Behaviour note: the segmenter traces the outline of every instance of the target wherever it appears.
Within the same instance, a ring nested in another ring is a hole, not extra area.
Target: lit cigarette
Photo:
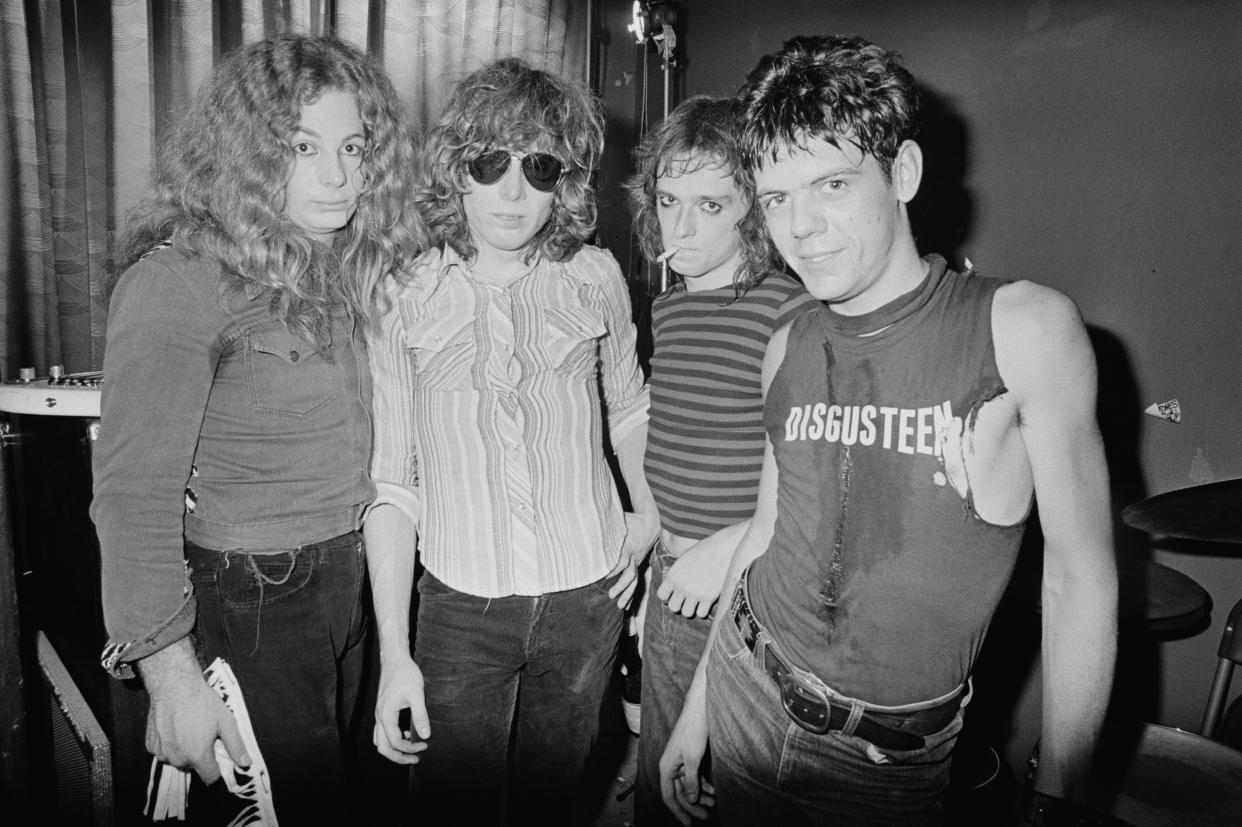
[[[681,248],[674,246],[661,253],[656,259],[656,262],[662,264],[678,252]]]

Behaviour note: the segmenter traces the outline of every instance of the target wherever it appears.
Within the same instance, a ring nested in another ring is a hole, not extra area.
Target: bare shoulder
[[[1023,395],[1075,385],[1094,385],[1095,375],[1094,356],[1082,317],[1074,301],[1060,291],[1028,281],[1017,281],[1000,288],[996,293],[992,311],[992,326],[998,367],[1006,384]]]
[[[1075,303],[1068,296],[1055,289],[1028,281],[1016,281],[1002,287],[997,291],[993,306],[993,328],[1000,338],[1025,340],[1025,344],[1031,344],[1030,339],[1041,340],[1056,332],[1068,333],[1083,328],[1081,315]]]

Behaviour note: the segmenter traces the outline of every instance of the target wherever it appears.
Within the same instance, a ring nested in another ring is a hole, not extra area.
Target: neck
[[[514,251],[500,251],[492,249],[485,250],[480,248],[469,263],[471,269],[476,277],[499,284],[507,284],[528,270],[530,266],[523,258],[524,250]]]
[[[856,316],[869,313],[917,287],[927,275],[926,263],[919,256],[912,237],[908,237],[895,245],[880,274],[864,292],[843,302],[830,304],[832,311],[845,316]]]
[[[683,275],[682,279],[688,292],[706,291],[733,286],[735,276],[741,265],[741,253],[736,253],[726,261],[709,272],[696,277],[687,277]]]

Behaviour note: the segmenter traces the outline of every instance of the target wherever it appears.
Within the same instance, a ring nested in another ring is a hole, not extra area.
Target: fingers
[[[416,732],[420,738],[430,737],[430,729],[424,705],[419,701],[416,715],[413,706],[400,705],[393,708],[377,709],[375,726],[373,732],[373,742],[378,752],[389,760],[399,764],[414,764],[418,762],[418,755],[428,747],[425,741],[417,740],[413,737]],[[399,719],[401,711],[407,708],[411,709],[411,723],[415,732],[403,731],[400,726]]]
[[[605,576],[605,580],[619,574],[627,568],[631,563],[631,562],[626,554],[622,553],[618,560]]]
[[[427,749],[427,744],[406,738],[398,732],[395,736],[391,733],[397,728],[390,728],[387,723],[377,720],[373,732],[373,742],[378,752],[387,759],[395,763],[405,765],[417,764],[419,760],[418,754]]]
[[[608,598],[616,599],[620,608],[625,608],[637,585],[637,569],[632,563],[623,569],[616,581],[608,591]]]
[[[250,767],[252,760],[247,751],[238,726],[235,717],[226,710],[220,725],[218,736],[225,748],[229,756],[236,765],[243,767]],[[213,768],[215,764],[213,753],[211,761]]]
[[[666,807],[677,821],[684,827],[689,827],[691,820],[690,814],[685,810],[679,797],[677,787],[680,782],[680,777],[675,778],[665,774],[662,767],[660,783],[662,799]]]
[[[669,610],[674,613],[681,613],[681,608],[685,600],[685,595],[680,592],[674,591],[665,602]]]
[[[618,608],[625,610],[629,605],[636,591],[638,582],[636,576],[620,595],[616,600]]]

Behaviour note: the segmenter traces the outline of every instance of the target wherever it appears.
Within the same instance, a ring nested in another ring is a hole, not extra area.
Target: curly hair
[[[384,72],[358,51],[336,39],[287,34],[251,44],[232,53],[216,67],[162,145],[154,176],[152,194],[136,211],[121,250],[118,274],[160,242],[168,241],[188,255],[213,257],[223,265],[225,292],[255,285],[270,290],[272,308],[291,330],[322,341],[333,306],[344,304],[357,314],[367,315],[379,279],[409,264],[426,242],[416,212],[410,208],[409,181],[415,165],[414,147],[395,92]],[[286,186],[296,157],[290,139],[300,126],[302,107],[314,103],[329,89],[353,95],[366,133],[360,168],[366,188],[359,194],[353,218],[328,246],[315,241],[285,215]]]
[[[550,218],[532,240],[523,256],[528,262],[538,252],[553,261],[562,261],[574,255],[594,231],[597,214],[591,176],[603,152],[604,124],[599,102],[584,86],[559,78],[515,58],[504,58],[473,72],[456,87],[443,114],[426,138],[420,160],[416,201],[434,245],[447,244],[466,260],[477,253],[465,215],[461,196],[474,185],[466,171],[466,162],[492,147],[521,149],[534,146],[559,158],[565,171],[557,186]]]
[[[804,147],[809,138],[820,137],[839,148],[838,140],[849,141],[876,158],[888,180],[901,143],[918,135],[919,94],[912,76],[901,64],[898,53],[887,51],[862,38],[851,36],[801,36],[788,40],[777,54],[764,56],[748,76],[738,95],[744,104],[745,125],[742,138],[750,168],[765,154],[774,160],[787,147]]]
[[[745,162],[740,137],[742,126],[740,108],[737,100],[700,95],[686,99],[671,112],[664,121],[647,135],[634,152],[636,172],[625,185],[633,216],[633,224],[640,248],[648,260],[655,260],[663,245],[656,204],[658,180],[662,176],[680,176],[708,166],[719,167],[728,173],[747,205],[747,212],[736,226],[742,248],[742,259],[733,277],[733,285],[738,296],[761,281],[770,271],[783,269],[783,262],[767,234],[761,212],[756,205],[754,180]]]

